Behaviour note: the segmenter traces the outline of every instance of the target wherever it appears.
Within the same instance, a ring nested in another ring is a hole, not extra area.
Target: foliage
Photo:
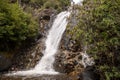
[[[45,8],[52,8],[57,10],[60,11],[62,10],[60,6],[60,5],[59,1],[55,0],[56,1],[52,0],[47,1],[44,5]],[[54,1],[54,5],[53,3]]]
[[[77,18],[79,21],[77,25],[70,32],[71,35],[72,33],[72,37],[77,43],[77,45],[81,45],[80,41],[81,42],[82,40],[82,44],[87,46],[88,47],[87,52],[93,55],[95,59],[96,63],[96,69],[100,72],[101,78],[101,80],[105,80],[120,79],[120,76],[117,74],[120,74],[120,67],[119,69],[120,63],[120,27],[120,0],[84,0],[83,5],[84,6],[79,7],[79,14],[77,17]]]
[[[26,39],[35,37],[37,33],[37,23],[33,20],[35,19],[31,18],[31,15],[24,12],[22,10],[18,5],[19,4],[14,3],[16,4],[11,4],[7,1],[9,0],[1,0],[0,3],[0,49],[3,50],[10,48],[14,48],[16,45],[21,44],[21,42],[26,40]],[[14,47],[11,47],[12,46]]]
[[[70,5],[70,1],[68,0],[1,0],[0,3],[0,50],[6,50],[7,48],[7,51],[10,47],[13,48],[17,45],[19,44],[19,45],[24,41],[27,39],[29,39],[35,37],[38,31],[38,23],[36,23],[35,18],[38,22],[38,17],[37,19],[35,15],[38,14],[37,11],[38,9],[38,11],[46,8],[50,8],[58,10],[58,12],[59,12],[69,5]],[[26,12],[28,13],[25,13]],[[2,44],[4,45],[1,45]],[[14,47],[11,47],[12,46]]]
[[[68,0],[21,0],[22,4],[24,4],[32,6],[34,8],[52,8],[57,10],[60,11],[63,9],[64,9],[68,6],[70,5],[70,1]]]

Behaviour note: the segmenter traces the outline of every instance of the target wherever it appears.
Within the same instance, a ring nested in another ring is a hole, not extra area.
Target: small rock
[[[99,80],[99,75],[98,75],[93,71],[95,70],[94,67],[87,67],[80,75],[82,79],[83,80]]]

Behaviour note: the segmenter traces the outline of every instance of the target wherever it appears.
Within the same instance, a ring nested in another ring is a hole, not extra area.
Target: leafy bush
[[[55,0],[51,0],[47,1],[44,5],[45,8],[51,8],[55,9],[59,11],[61,11],[62,8],[61,7],[59,1]],[[53,2],[54,2],[54,3],[53,4]]]
[[[79,14],[77,17],[79,21],[76,27],[75,26],[71,32],[70,30],[70,34],[72,34],[72,38],[78,43],[75,45],[81,45],[81,41],[83,46],[84,45],[88,46],[87,52],[93,55],[95,59],[96,63],[96,69],[100,72],[101,80],[105,80],[120,79],[120,76],[117,74],[120,74],[120,52],[119,54],[120,50],[120,0],[113,0],[115,1],[109,0],[84,0],[83,5],[84,6],[79,7]]]
[[[36,26],[38,26],[36,22],[35,22],[33,18],[31,18],[31,15],[24,12],[22,10],[18,5],[19,4],[14,3],[16,4],[11,4],[7,1],[9,0],[3,1],[5,0],[1,0],[0,3],[0,49],[2,49],[3,50],[8,48],[6,47],[11,48],[9,47],[14,46],[19,44],[23,41],[24,41],[29,38],[32,38],[36,36],[38,27]]]
[[[34,8],[52,8],[58,10],[59,12],[64,9],[68,6],[70,5],[70,0],[21,0],[21,3],[24,4],[32,6]]]

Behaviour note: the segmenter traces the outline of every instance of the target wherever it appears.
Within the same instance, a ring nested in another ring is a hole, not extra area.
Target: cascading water
[[[26,75],[30,75],[43,74],[55,74],[59,73],[55,71],[53,67],[53,64],[55,59],[55,55],[58,49],[59,43],[62,37],[62,35],[64,32],[66,28],[68,22],[67,19],[70,14],[70,12],[64,11],[65,12],[60,12],[62,13],[58,14],[50,30],[45,43],[46,49],[45,49],[43,54],[44,54],[42,58],[39,62],[35,67],[34,69],[25,71],[19,71],[12,74],[7,74],[10,75],[24,75],[22,76]]]
[[[61,12],[57,17],[54,22],[52,28],[50,30],[45,43],[46,48],[44,52],[44,55],[38,64],[36,65],[35,70],[45,71],[49,72],[47,71],[52,71],[53,73],[54,70],[53,65],[55,58],[56,57],[54,57],[57,51],[59,44],[60,41],[63,33],[64,33],[65,30],[67,25],[67,17],[68,17],[70,13],[66,11],[65,12]]]

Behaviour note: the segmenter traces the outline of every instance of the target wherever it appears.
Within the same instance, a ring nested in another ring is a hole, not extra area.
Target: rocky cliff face
[[[56,63],[55,67],[56,65],[56,70],[60,71],[61,72],[70,74],[75,72],[76,73],[80,73],[83,69],[83,67],[80,63],[80,62],[82,58],[81,54],[79,53],[82,51],[81,46],[77,46],[75,45],[76,43],[77,42],[72,39],[70,34],[68,34],[69,30],[73,29],[73,28],[77,23],[76,17],[77,13],[73,10],[71,13],[71,15],[68,19],[68,27],[66,29],[65,33],[64,33],[60,44],[60,48],[57,55],[56,56],[56,62],[54,63]]]
[[[39,13],[36,15],[39,16],[39,31],[41,35],[45,37],[46,36],[48,31],[52,25],[53,22],[55,18],[55,16],[57,12],[55,10],[51,9],[47,9],[43,10]]]
[[[77,10],[76,10],[72,12],[70,17],[68,19],[69,21],[68,26],[62,38],[62,40],[60,44],[60,48],[57,55],[56,54],[56,58],[54,66],[56,70],[57,71],[62,73],[66,73],[71,76],[73,76],[77,79],[74,80],[97,80],[93,77],[95,76],[95,72],[94,71],[96,70],[93,70],[93,67],[87,66],[85,69],[84,66],[81,62],[82,58],[81,52],[85,52],[84,46],[82,46],[82,42],[80,46],[76,45],[77,44],[75,40],[72,39],[71,34],[69,34],[69,31],[73,29],[77,24]],[[92,57],[91,58],[92,60]]]

